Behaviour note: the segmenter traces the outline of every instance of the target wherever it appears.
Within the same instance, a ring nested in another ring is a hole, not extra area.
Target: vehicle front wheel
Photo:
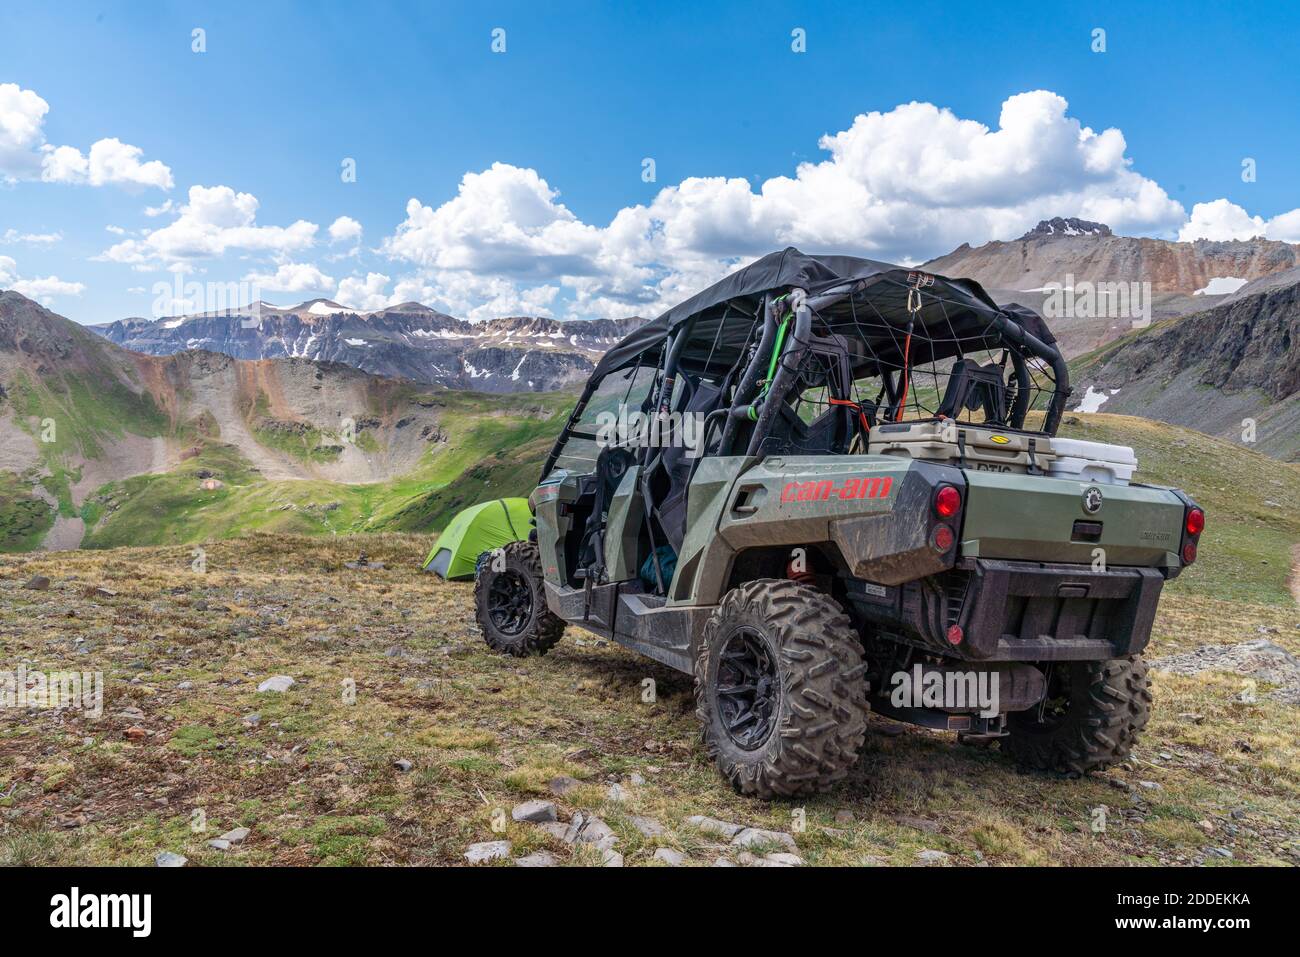
[[[1147,664],[1140,655],[1104,661],[1057,662],[1042,666],[1048,684],[1044,700],[1029,710],[1011,713],[1008,720],[1009,737],[1003,740],[1003,747],[1021,763],[1040,769],[1084,774],[1114,766],[1127,758],[1138,736],[1149,720],[1152,699]]]
[[[504,546],[500,555],[490,554],[488,560],[480,563],[476,573],[474,590],[477,621],[486,643],[495,651],[518,657],[542,655],[558,642],[566,623],[548,609],[545,599],[540,557],[537,546],[528,542],[513,542]]]
[[[703,629],[695,665],[695,699],[706,751],[736,792],[766,799],[821,793],[844,778],[857,760],[864,737],[868,710],[862,645],[848,617],[830,596],[792,581],[765,579],[748,582],[728,592]]]

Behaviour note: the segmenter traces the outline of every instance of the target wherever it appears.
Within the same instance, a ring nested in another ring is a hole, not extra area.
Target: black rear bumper
[[[1089,566],[965,558],[953,570],[891,589],[860,582],[850,583],[849,598],[855,610],[870,622],[895,632],[903,640],[951,657],[988,661],[1102,660],[1140,653],[1148,643],[1164,576],[1157,568],[1126,567],[1095,571]],[[961,629],[960,642],[950,641],[954,624]]]

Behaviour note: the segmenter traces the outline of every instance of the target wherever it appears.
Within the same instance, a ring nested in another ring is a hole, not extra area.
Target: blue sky
[[[274,304],[324,295],[363,309],[410,297],[473,318],[530,311],[565,316],[650,314],[759,252],[785,244],[919,262],[961,243],[1013,238],[1044,215],[1094,215],[1126,233],[1188,238],[1268,237],[1300,242],[1295,156],[1300,155],[1300,73],[1293,67],[1300,16],[1296,4],[1055,4],[572,4],[298,3],[4,2],[0,7],[0,285],[26,290],[77,321],[98,322],[156,311],[155,282],[251,282]],[[192,52],[193,29],[206,31],[206,53]],[[793,29],[806,31],[806,53],[792,51]],[[356,182],[342,181],[341,162],[356,160]],[[493,29],[505,29],[505,53],[492,52]],[[822,137],[838,134],[838,155],[818,146]],[[1243,159],[1255,160],[1255,181],[1242,181]],[[1095,28],[1105,29],[1105,52],[1093,52]]]

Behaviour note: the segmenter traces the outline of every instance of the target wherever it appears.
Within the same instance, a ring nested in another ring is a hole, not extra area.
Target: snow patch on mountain
[[[1228,295],[1236,292],[1250,281],[1244,278],[1228,277],[1215,277],[1210,279],[1207,285],[1195,291],[1193,295]]]

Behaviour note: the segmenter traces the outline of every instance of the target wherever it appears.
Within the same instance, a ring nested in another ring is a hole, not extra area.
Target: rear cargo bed
[[[1094,565],[1177,568],[1185,504],[1170,490],[1138,485],[1117,485],[1022,474],[996,473],[966,469],[967,501],[961,535],[961,556],[968,558],[1004,559]]]

